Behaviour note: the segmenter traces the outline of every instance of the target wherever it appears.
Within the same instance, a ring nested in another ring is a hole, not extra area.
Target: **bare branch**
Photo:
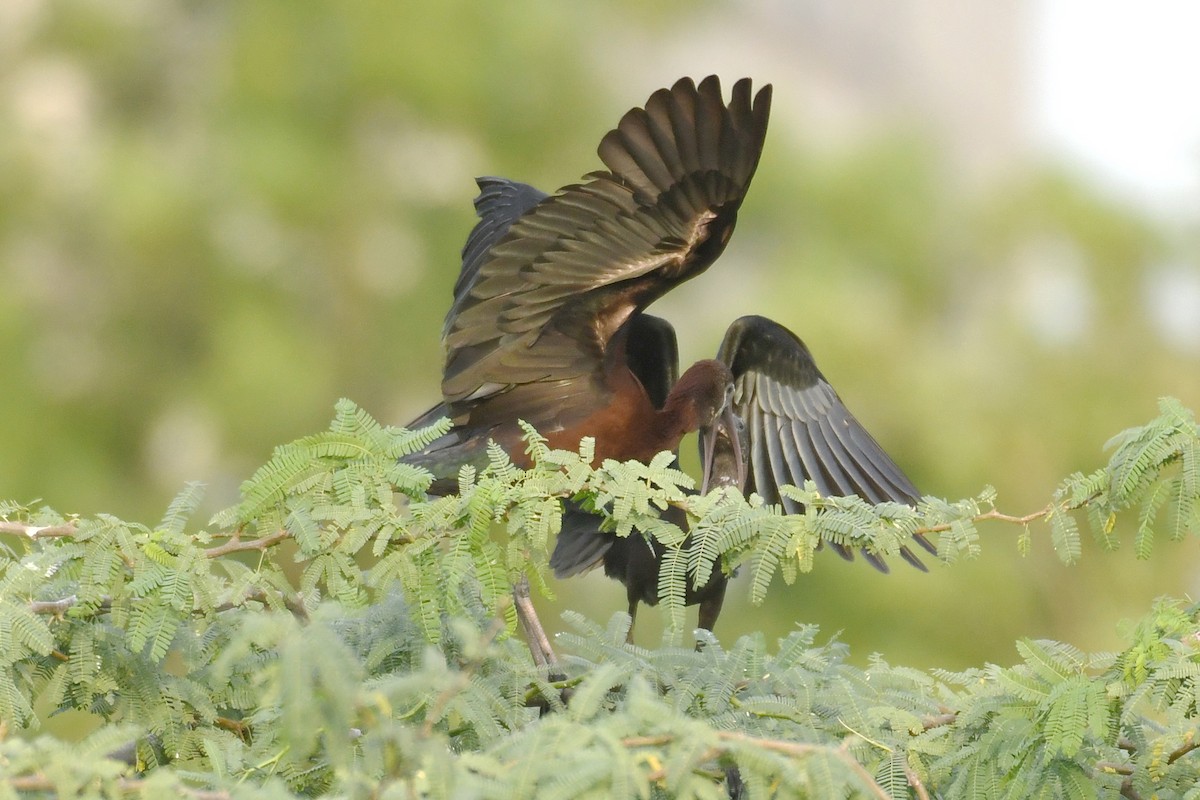
[[[204,550],[204,555],[208,558],[217,558],[231,553],[255,550],[263,551],[289,537],[289,532],[283,528],[274,533],[254,539],[245,541],[240,539],[240,532],[236,532],[225,544]]]
[[[919,800],[931,800],[928,793],[916,772],[907,764],[905,764],[904,771],[909,784],[916,794]]]
[[[282,529],[271,534],[251,540],[243,541],[240,537],[240,531],[234,533],[225,544],[206,549],[203,554],[209,558],[215,558],[236,552],[255,550],[262,551],[289,537],[288,531]],[[33,540],[49,538],[59,538],[75,536],[78,532],[78,526],[72,522],[49,526],[37,526],[8,521],[0,521],[0,533],[5,533],[21,535]]]
[[[22,535],[34,540],[41,538],[69,537],[75,535],[77,528],[74,523],[66,523],[50,526],[35,526],[17,522],[0,521],[0,533],[6,533]]]
[[[1048,516],[1056,507],[1053,503],[1038,511],[1022,516],[1015,516],[1002,513],[994,509],[971,518],[972,522],[991,521],[997,521],[1025,525]],[[949,523],[917,528],[913,534],[939,533],[949,530],[953,526]]]
[[[31,611],[36,614],[52,615],[61,617],[73,606],[79,601],[76,595],[71,595],[60,599],[52,601],[32,601],[29,605]]]

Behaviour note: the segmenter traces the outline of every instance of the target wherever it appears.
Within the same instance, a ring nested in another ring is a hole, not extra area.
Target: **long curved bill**
[[[743,421],[735,414],[731,405],[727,405],[711,426],[702,427],[699,432],[702,470],[701,493],[706,494],[713,488],[731,486],[742,492],[746,482],[749,443],[745,433],[746,427]]]

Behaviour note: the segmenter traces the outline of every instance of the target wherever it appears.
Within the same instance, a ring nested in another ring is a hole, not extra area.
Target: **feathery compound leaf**
[[[1150,557],[1154,542],[1154,526],[1159,511],[1163,503],[1168,497],[1171,486],[1167,483],[1158,483],[1152,487],[1149,493],[1142,502],[1142,507],[1139,512],[1138,527],[1135,537],[1134,552],[1139,559],[1145,560]]]
[[[1049,753],[1071,758],[1077,754],[1083,745],[1086,733],[1096,727],[1091,717],[1096,707],[1095,697],[1097,692],[1103,701],[1103,688],[1082,677],[1076,677],[1055,686],[1047,700],[1044,734]]]
[[[548,440],[543,436],[530,424],[524,420],[518,420],[518,424],[523,432],[522,438],[526,444],[526,454],[535,462],[541,462],[549,455]]]
[[[335,404],[335,416],[330,427],[330,433],[341,434],[356,438],[370,438],[382,432],[382,426],[352,401],[346,398],[340,398]]]
[[[418,452],[449,431],[453,425],[449,418],[442,418],[425,428],[411,430],[391,428],[387,429],[393,439],[386,452],[387,456],[392,459],[397,459],[403,456]]]
[[[25,605],[12,602],[0,596],[0,663],[13,663],[29,655],[46,656],[54,649],[55,643],[53,634],[45,622]]]
[[[1181,464],[1180,473],[1174,482],[1172,514],[1171,539],[1178,541],[1190,533],[1200,532],[1200,477],[1200,438],[1191,438],[1181,444]]]
[[[1141,428],[1127,431],[1109,442],[1118,446],[1109,464],[1109,471],[1112,476],[1112,501],[1119,507],[1127,507],[1136,503],[1143,492],[1167,464],[1181,457],[1184,446],[1198,439],[1197,427],[1193,415],[1174,399],[1164,398],[1159,401],[1160,416]]]
[[[521,471],[512,462],[508,454],[497,442],[489,440],[487,450],[489,462],[486,470],[500,482],[510,483],[515,482]]]
[[[909,785],[906,772],[907,762],[906,754],[902,751],[897,750],[892,752],[885,758],[881,760],[874,776],[875,782],[885,792],[887,796],[896,800],[909,800]]]
[[[994,666],[990,666],[987,671],[989,678],[1006,691],[1023,701],[1036,704],[1040,703],[1049,695],[1049,686],[1044,678],[1031,674],[1029,670],[1019,668],[1009,669],[1004,669]]]
[[[687,587],[688,563],[685,551],[678,547],[667,548],[663,554],[658,580],[658,593],[667,621],[669,635],[674,642],[682,633],[685,620],[685,598]]]
[[[1079,674],[1084,666],[1083,653],[1071,645],[1050,640],[1035,640],[1023,639],[1016,642],[1016,647],[1029,666],[1044,679],[1053,682]]]
[[[960,558],[976,558],[980,551],[978,530],[973,522],[969,519],[960,517],[950,520],[948,529],[942,532],[937,541],[938,558],[948,563],[952,563]]]
[[[1098,505],[1093,504],[1086,506],[1087,518],[1096,540],[1106,552],[1113,552],[1119,548],[1120,541],[1114,532],[1116,524],[1116,514],[1111,511],[1106,511]]]
[[[190,516],[194,513],[199,506],[204,496],[204,484],[191,482],[173,499],[158,527],[162,530],[173,533],[182,533]]]
[[[797,516],[788,524],[769,525],[762,531],[750,564],[751,584],[751,602],[757,606],[765,600],[768,587],[790,543],[812,531],[807,526],[807,516]],[[804,526],[804,532],[793,535],[793,526]]]
[[[744,551],[754,539],[757,519],[747,512],[743,500],[740,506],[736,501],[717,506],[691,526],[693,566],[691,572],[694,585],[702,584],[711,573],[716,562],[722,555]]]
[[[181,624],[178,615],[164,603],[158,602],[145,602],[137,606],[131,615],[131,627],[127,635],[130,649],[138,653],[148,646],[148,657],[154,661],[159,661],[164,658],[173,639]]]
[[[601,664],[594,669],[577,688],[568,707],[568,713],[571,718],[578,721],[588,721],[599,713],[607,700],[610,690],[624,681],[629,676],[615,664]]]
[[[1078,528],[1078,524],[1070,512],[1060,506],[1053,509],[1047,517],[1051,530],[1053,547],[1064,564],[1071,565],[1077,563],[1082,553],[1082,546]]]

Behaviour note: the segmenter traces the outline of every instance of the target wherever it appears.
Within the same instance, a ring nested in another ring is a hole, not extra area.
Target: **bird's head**
[[[681,411],[686,431],[699,430],[703,471],[702,487],[706,490],[711,485],[722,483],[741,487],[745,481],[746,461],[743,431],[745,426],[733,411],[734,379],[729,367],[719,360],[703,360],[692,365],[679,379],[668,398],[668,407],[674,406]],[[714,474],[714,467],[722,474]]]
[[[732,373],[724,363],[711,359],[697,362],[687,369],[675,384],[668,396],[665,409],[677,416],[683,432],[691,432],[710,426],[731,403],[734,389]]]

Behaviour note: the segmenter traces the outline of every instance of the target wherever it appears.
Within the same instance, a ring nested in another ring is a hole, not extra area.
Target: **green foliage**
[[[1086,517],[1104,548],[1116,547],[1115,518],[1136,515],[1135,554],[1149,555],[1149,540],[1195,533],[1197,428],[1189,411],[1165,399],[1159,417],[1116,438],[1107,468],[1065,480],[1045,510],[1019,519],[995,512],[993,490],[953,503],[926,497],[918,508],[818,496],[812,486],[785,489],[807,507],[797,516],[723,490],[701,498],[665,453],[648,464],[606,462],[593,471],[589,440],[577,452],[553,451],[527,428],[533,467],[521,470],[497,447],[482,470],[463,468],[458,496],[426,499],[430,475],[396,462],[446,429],[444,423],[418,432],[381,426],[348,400],[339,402],[331,429],[282,447],[242,486],[242,501],[197,529],[198,487],[187,486],[153,529],[107,516],[75,519],[11,502],[0,503],[0,531],[8,535],[0,568],[0,711],[9,735],[0,739],[0,794],[215,796],[626,797],[722,797],[734,772],[749,797],[1101,797],[1185,797],[1200,780],[1194,749],[1200,669],[1200,608],[1164,599],[1131,628],[1124,651],[1091,655],[1054,641],[1019,640],[1016,665],[927,673],[872,658],[866,668],[851,663],[848,647],[803,625],[771,644],[759,633],[725,643],[700,630],[696,649],[682,632],[685,587],[717,564],[748,567],[750,600],[761,602],[778,574],[788,583],[816,568],[819,543],[838,542],[894,557],[916,532],[937,536],[946,562],[980,555],[980,522],[1003,519],[1049,535],[1062,560],[1071,564],[1085,553],[1075,516]],[[628,616],[617,613],[605,627],[571,611],[558,667],[539,670],[517,636],[510,587],[521,576],[546,588],[546,557],[566,496],[598,511],[614,536],[652,536],[667,548],[659,589],[668,629],[657,649],[627,645]],[[66,711],[92,718],[100,727],[80,743],[37,732],[47,714]],[[687,511],[692,537],[659,517],[671,504]]]

